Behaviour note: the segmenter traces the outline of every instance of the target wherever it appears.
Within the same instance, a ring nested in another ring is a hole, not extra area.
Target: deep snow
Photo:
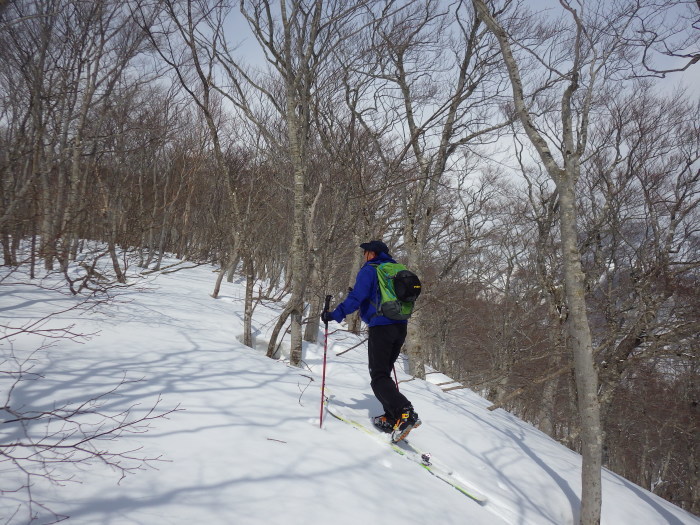
[[[120,481],[118,474],[97,463],[77,469],[61,464],[58,471],[76,479],[59,487],[37,480],[32,490],[34,498],[59,514],[69,516],[68,524],[306,524],[419,523],[487,525],[576,524],[580,490],[580,456],[504,411],[488,411],[489,402],[466,389],[445,392],[435,384],[450,381],[442,374],[428,374],[429,381],[411,380],[400,365],[397,369],[402,388],[425,423],[410,436],[411,442],[454,471],[455,476],[488,497],[488,503],[481,506],[394,452],[386,445],[327,415],[319,430],[319,410],[323,343],[306,345],[302,370],[263,356],[267,336],[282,305],[260,304],[254,314],[257,350],[241,345],[244,282],[224,283],[219,300],[210,297],[215,277],[211,267],[202,266],[140,280],[138,286],[122,291],[113,304],[86,310],[71,310],[48,321],[44,328],[74,325],[73,332],[96,334],[87,341],[55,340],[48,351],[37,354],[32,372],[40,372],[45,378],[21,383],[13,393],[13,405],[33,410],[79,402],[118,386],[125,376],[130,381],[105,398],[104,412],[117,413],[132,407],[132,415],[144,414],[161,398],[157,410],[179,409],[166,418],[153,420],[147,432],[127,435],[106,444],[112,452],[142,447],[138,454],[162,457],[159,462]],[[327,383],[331,404],[361,422],[381,410],[370,391],[364,343],[341,355],[336,355],[363,341],[332,322],[328,350]],[[604,472],[603,524],[698,524],[699,519],[608,471]],[[21,284],[15,275],[0,287],[1,324],[17,325],[76,304],[76,298]],[[0,523],[28,523],[23,492],[0,495]],[[27,356],[44,339],[22,334],[2,343],[3,358]],[[7,490],[15,479],[9,463],[0,461],[2,488]],[[0,426],[0,444],[15,440],[13,424]],[[0,375],[0,395],[5,399],[11,380]],[[51,515],[35,507],[42,517],[34,523],[45,523]]]

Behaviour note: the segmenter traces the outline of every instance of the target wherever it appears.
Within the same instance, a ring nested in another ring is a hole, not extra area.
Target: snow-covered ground
[[[24,410],[40,410],[83,401],[128,381],[103,400],[102,412],[115,414],[132,407],[132,417],[145,414],[160,399],[157,411],[179,408],[166,418],[153,420],[147,433],[129,434],[103,445],[113,452],[142,448],[134,454],[162,458],[154,466],[123,478],[98,462],[78,469],[57,464],[58,472],[76,479],[59,487],[35,479],[32,498],[69,519],[68,524],[295,524],[421,523],[487,525],[576,524],[580,491],[580,457],[504,411],[487,411],[488,402],[465,388],[446,392],[434,384],[450,380],[438,374],[429,376],[431,383],[412,379],[397,366],[402,391],[411,399],[424,424],[410,435],[410,441],[454,472],[455,477],[489,498],[482,506],[391,450],[389,446],[328,415],[318,428],[323,344],[305,346],[305,368],[297,369],[264,357],[263,349],[280,304],[258,305],[254,316],[258,350],[241,345],[244,282],[224,283],[219,300],[210,297],[215,277],[211,267],[199,267],[159,276],[123,292],[113,304],[88,311],[72,310],[51,320],[44,328],[72,325],[74,333],[95,333],[89,341],[56,340],[46,353],[37,354],[33,371],[45,377],[20,383],[13,393],[13,405]],[[381,410],[369,387],[365,345],[355,346],[362,341],[332,322],[328,348],[327,383],[331,406],[361,422]],[[603,523],[608,525],[697,524],[699,519],[610,472],[604,472]],[[76,299],[50,291],[6,282],[0,289],[0,315],[14,325],[72,306]],[[29,523],[24,492],[0,494],[0,523]],[[1,343],[3,358],[25,356],[41,342],[37,336],[19,336]],[[0,460],[0,488],[7,490],[15,480],[9,462]],[[12,424],[0,426],[0,444],[16,440]],[[11,379],[0,375],[0,396],[5,399]],[[34,506],[41,518],[32,523],[45,523],[51,515]]]

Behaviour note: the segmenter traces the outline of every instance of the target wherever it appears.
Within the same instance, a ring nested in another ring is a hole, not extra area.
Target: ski
[[[352,419],[345,417],[336,411],[331,409],[326,403],[326,408],[329,414],[336,419],[343,422],[368,435],[377,441],[389,446],[392,451],[417,464],[432,475],[449,485],[464,495],[481,505],[485,505],[488,501],[487,497],[470,488],[465,487],[463,483],[453,477],[449,471],[431,462],[432,458],[430,454],[419,450],[416,447],[404,440],[394,443],[390,441],[385,441],[379,433]]]

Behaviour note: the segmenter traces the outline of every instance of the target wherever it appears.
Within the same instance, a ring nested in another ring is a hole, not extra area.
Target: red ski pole
[[[324,345],[323,363],[322,378],[321,399],[320,408],[320,419],[319,428],[322,428],[323,416],[324,401],[325,393],[325,385],[326,367],[327,357],[328,335],[328,321],[324,321],[325,326]],[[325,299],[324,309],[323,312],[326,313],[329,311],[330,303],[332,296],[328,294]]]

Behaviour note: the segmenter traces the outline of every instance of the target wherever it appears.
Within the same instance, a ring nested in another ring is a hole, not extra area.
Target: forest
[[[302,341],[317,341],[324,296],[341,301],[361,265],[360,242],[383,239],[397,259],[421,276],[423,287],[405,349],[415,378],[439,370],[584,456],[584,486],[594,487],[581,516],[595,523],[595,475],[604,466],[696,515],[700,513],[700,358],[700,99],[697,84],[681,82],[700,70],[700,2],[689,0],[556,0],[0,0],[0,242],[3,266],[25,270],[32,279],[50,273],[63,276],[67,294],[97,296],[126,283],[126,268],[169,272],[162,262],[167,253],[193,264],[214,264],[210,293],[216,298],[222,279],[246,276],[246,341],[252,345],[254,309],[262,301],[276,301],[284,308],[274,327],[266,355],[277,359],[282,338],[290,342],[289,362],[302,367]],[[362,333],[359,318],[339,329]],[[2,355],[2,374],[12,374],[12,361]]]

